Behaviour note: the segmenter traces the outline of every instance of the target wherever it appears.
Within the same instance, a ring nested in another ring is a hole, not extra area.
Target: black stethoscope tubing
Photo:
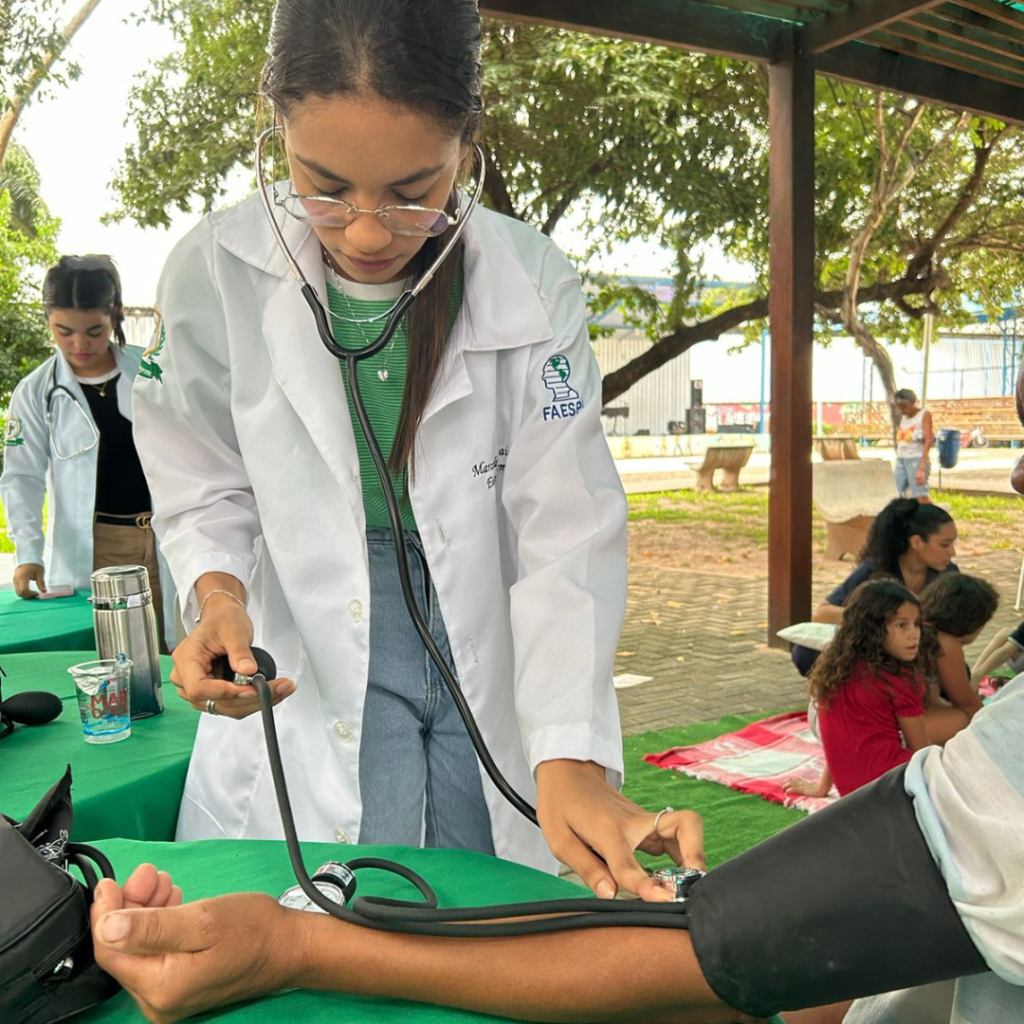
[[[320,892],[306,870],[290,804],[277,735],[272,696],[266,678],[259,674],[246,680],[258,691],[270,767],[291,866],[300,888],[314,905],[329,915],[352,924],[383,931],[432,936],[463,937],[507,937],[606,927],[689,928],[687,902],[645,903],[584,897],[476,907],[439,908],[435,891],[420,875],[405,865],[378,858],[360,858],[346,863],[350,871],[371,867],[397,875],[410,882],[424,898],[418,902],[376,897],[355,897],[350,907],[339,903]]]

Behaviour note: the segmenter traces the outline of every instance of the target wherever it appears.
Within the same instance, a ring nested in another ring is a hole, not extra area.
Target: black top
[[[152,510],[149,490],[133,440],[131,421],[124,417],[119,410],[117,394],[118,375],[100,385],[81,383],[100,436],[98,459],[95,508],[97,512],[113,515],[134,515]]]
[[[882,571],[874,558],[866,558],[851,572],[849,576],[830,593],[826,596],[826,603],[842,607],[855,588],[877,573]],[[926,573],[926,585],[931,583],[941,573],[929,567]],[[953,562],[942,572],[959,572],[958,568]],[[897,570],[895,577],[903,584],[902,574]]]

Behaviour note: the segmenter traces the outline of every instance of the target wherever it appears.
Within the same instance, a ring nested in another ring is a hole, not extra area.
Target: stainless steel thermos
[[[98,654],[101,659],[116,658],[119,653],[126,655],[133,665],[130,689],[131,719],[149,717],[163,711],[162,685],[157,626],[147,568],[143,566],[112,566],[97,570],[91,574],[93,616]]]

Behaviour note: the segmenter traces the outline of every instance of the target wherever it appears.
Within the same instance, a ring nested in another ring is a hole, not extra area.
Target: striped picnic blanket
[[[756,795],[770,801],[809,812],[820,809],[836,798],[835,789],[827,799],[788,794],[781,788],[784,780],[795,776],[810,782],[817,781],[826,763],[820,742],[810,730],[806,710],[773,716],[750,724],[738,730],[695,745],[675,747],[660,753],[645,755],[644,761],[659,767],[671,769],[695,778],[719,783],[735,790]]]

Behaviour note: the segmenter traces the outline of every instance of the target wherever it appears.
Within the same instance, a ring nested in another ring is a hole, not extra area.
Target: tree
[[[55,242],[60,222],[50,217],[38,194],[38,176],[28,154],[18,146],[11,146],[5,165],[0,170],[0,409],[5,408],[18,381],[48,356],[50,352],[39,292],[42,271],[56,263],[58,256]]]
[[[605,402],[693,345],[739,329],[757,333],[767,313],[767,76],[759,65],[532,26],[485,25],[485,150],[488,166],[487,201],[493,208],[552,232],[569,211],[585,214],[592,252],[637,235],[659,241],[676,254],[676,299],[666,308],[638,289],[607,281],[595,291],[595,302],[625,300],[626,308],[656,342],[647,353],[604,378]],[[884,367],[878,336],[913,341],[925,310],[941,308],[946,319],[966,316],[966,301],[979,301],[990,309],[1006,301],[1024,280],[1024,205],[1020,163],[1012,153],[1021,131],[818,78],[816,305],[825,339],[839,323]],[[231,168],[251,166],[257,68],[261,65],[271,0],[151,0],[151,16],[171,24],[181,44],[136,90],[129,113],[139,124],[139,145],[130,148],[116,181],[125,214],[144,224],[166,223],[169,207],[187,208],[196,197],[211,209]],[[745,294],[709,295],[703,287],[700,251],[712,239],[756,270],[757,280]]]
[[[54,0],[8,0],[0,10],[0,165],[2,165],[16,124],[23,110],[47,80],[63,82],[56,68],[69,42],[99,4],[100,0],[86,0],[61,29],[51,22],[49,16],[54,7]],[[78,67],[72,63],[67,70],[67,77],[74,78],[78,76]]]

